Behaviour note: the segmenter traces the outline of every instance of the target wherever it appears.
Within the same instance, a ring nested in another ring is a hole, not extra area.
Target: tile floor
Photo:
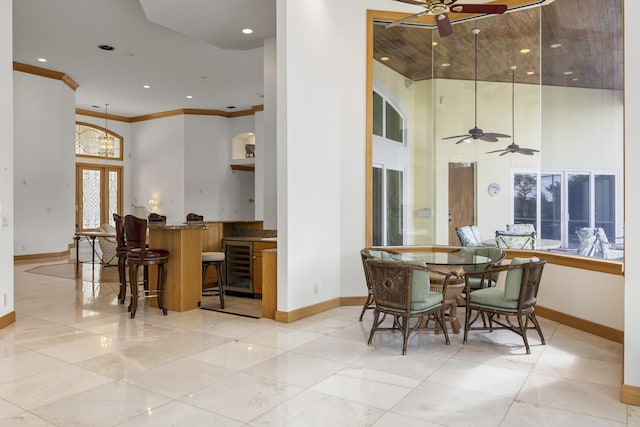
[[[619,403],[623,347],[615,343],[541,318],[548,345],[542,346],[532,333],[532,355],[526,355],[519,337],[510,332],[472,333],[468,345],[462,345],[462,335],[451,335],[451,346],[445,346],[442,335],[420,334],[411,339],[407,355],[402,357],[400,335],[383,332],[375,337],[373,346],[365,345],[372,316],[368,311],[363,322],[357,322],[360,307],[342,307],[289,324],[200,310],[164,315],[143,305],[133,321],[116,301],[117,283],[66,279],[25,272],[40,263],[15,265],[15,297],[16,323],[0,330],[0,426],[261,426],[268,425],[305,426],[640,426],[640,408]]]

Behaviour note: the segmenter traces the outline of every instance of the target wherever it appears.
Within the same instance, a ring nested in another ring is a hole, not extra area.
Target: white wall
[[[625,154],[626,161],[625,176],[626,187],[625,196],[625,216],[627,220],[625,224],[625,259],[632,262],[625,262],[625,310],[624,375],[623,384],[631,386],[640,387],[640,321],[640,311],[638,307],[640,300],[640,287],[638,281],[640,274],[640,243],[640,226],[638,219],[640,215],[640,193],[636,186],[640,181],[640,168],[636,165],[640,155],[640,99],[640,83],[637,77],[640,73],[640,49],[635,41],[640,40],[640,28],[635,21],[640,14],[640,1],[624,1],[624,7],[625,17],[624,21],[625,53]]]
[[[75,92],[60,80],[50,79],[15,71],[13,75],[14,82],[14,199],[16,216],[14,226],[14,247],[15,255],[61,252],[67,250],[75,232],[75,171],[73,167],[75,160],[74,146],[75,134]],[[45,232],[48,238],[41,238]]]
[[[184,212],[185,152],[185,145],[184,116],[176,116],[167,118],[139,122],[132,124],[131,165],[131,203],[149,208],[148,201],[152,198],[158,201],[157,212],[167,216],[168,223],[184,222],[185,216]],[[131,212],[131,206],[126,206],[125,213]]]
[[[14,134],[13,111],[13,72],[10,66],[13,60],[12,39],[12,0],[0,0],[0,65],[0,91],[3,95],[0,99],[0,127],[3,131],[3,135],[0,139],[0,187],[0,318],[12,312],[14,308],[13,242],[14,235],[13,172],[13,138]],[[7,300],[3,305],[3,298]]]

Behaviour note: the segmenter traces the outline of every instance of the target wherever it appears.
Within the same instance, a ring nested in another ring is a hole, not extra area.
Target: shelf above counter
[[[230,163],[231,170],[247,171],[251,171],[251,172],[255,171],[255,158],[250,158],[248,159],[232,159]]]

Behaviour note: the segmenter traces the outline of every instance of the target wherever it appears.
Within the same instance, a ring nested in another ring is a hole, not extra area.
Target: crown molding
[[[13,70],[36,75],[44,77],[62,81],[64,83],[74,91],[79,87],[79,84],[76,82],[69,76],[65,73],[57,71],[47,69],[35,66],[13,61]]]

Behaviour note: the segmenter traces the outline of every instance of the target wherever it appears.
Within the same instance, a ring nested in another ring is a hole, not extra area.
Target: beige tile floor
[[[445,346],[442,335],[423,333],[411,338],[407,355],[402,357],[400,334],[379,333],[371,346],[365,345],[372,317],[368,311],[363,322],[357,322],[360,307],[342,307],[289,324],[201,310],[161,315],[160,310],[142,306],[134,320],[127,317],[126,307],[116,304],[117,283],[75,280],[25,272],[41,263],[15,265],[15,295],[16,323],[0,330],[0,426],[286,426],[640,426],[640,408],[619,403],[623,351],[620,345],[541,318],[548,345],[542,346],[532,333],[532,354],[526,355],[519,337],[509,332],[473,333],[465,346],[460,335],[451,335],[451,346]]]

